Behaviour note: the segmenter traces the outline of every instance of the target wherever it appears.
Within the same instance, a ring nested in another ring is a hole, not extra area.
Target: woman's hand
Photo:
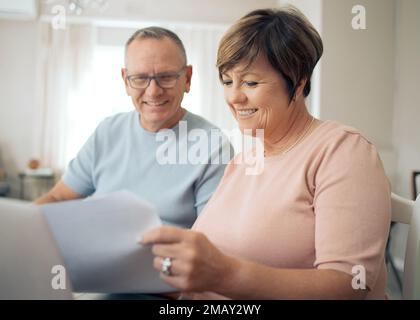
[[[153,263],[155,268],[160,271],[163,259],[167,257],[171,258],[170,276],[160,273],[160,278],[170,285],[182,291],[189,292],[217,291],[216,286],[233,272],[233,259],[225,255],[212,244],[204,234],[189,230],[166,226],[161,227],[150,231],[142,235],[140,242],[142,245],[153,244],[152,251],[155,256]]]

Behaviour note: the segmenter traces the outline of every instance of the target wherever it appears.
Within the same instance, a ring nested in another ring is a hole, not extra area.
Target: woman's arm
[[[142,244],[153,244],[152,250],[155,255],[154,266],[159,271],[163,258],[168,257],[172,258],[171,276],[161,274],[161,278],[170,285],[184,292],[198,292],[211,291],[235,299],[363,299],[368,291],[364,290],[353,290],[352,285],[352,277],[342,272],[333,270],[305,269],[282,269],[270,267],[256,263],[234,258],[223,253],[218,249],[201,233],[193,231],[164,226],[144,234],[141,241]]]
[[[339,299],[364,299],[367,293],[367,290],[356,290],[352,288],[352,277],[344,272],[334,270],[316,269],[284,269],[269,267],[252,262],[230,258],[228,271],[225,275],[224,280],[220,282],[220,288],[217,292],[234,299]]]

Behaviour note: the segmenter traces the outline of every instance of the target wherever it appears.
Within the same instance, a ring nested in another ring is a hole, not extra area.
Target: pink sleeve
[[[335,269],[352,275],[352,268],[357,265],[363,266],[366,271],[366,286],[373,289],[384,261],[384,252],[389,230],[391,210],[390,205],[390,187],[381,162],[373,145],[362,136],[355,132],[343,131],[328,147],[322,156],[322,160],[315,176],[314,210],[315,214],[315,241],[316,259],[313,267],[320,269]]]

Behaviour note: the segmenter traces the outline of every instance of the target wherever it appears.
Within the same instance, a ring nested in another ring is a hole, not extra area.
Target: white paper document
[[[159,272],[153,268],[153,257],[150,246],[142,246],[137,241],[140,235],[147,231],[160,226],[162,223],[155,209],[148,203],[142,200],[132,193],[127,191],[118,191],[106,196],[42,205],[41,210],[44,214],[63,257],[65,267],[75,292],[122,293],[153,293],[172,292],[176,290],[163,282],[159,277]]]

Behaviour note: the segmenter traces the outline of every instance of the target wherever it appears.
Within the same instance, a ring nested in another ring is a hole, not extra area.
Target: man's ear
[[[186,67],[186,71],[185,76],[186,74],[186,90],[185,90],[187,94],[190,90],[191,85],[192,71],[193,73],[192,67],[193,66],[189,65],[187,66]]]
[[[127,76],[126,72],[127,72],[125,68],[121,68],[121,75],[124,82],[125,87],[127,95],[130,96],[129,91],[129,86],[128,81],[126,76]]]

